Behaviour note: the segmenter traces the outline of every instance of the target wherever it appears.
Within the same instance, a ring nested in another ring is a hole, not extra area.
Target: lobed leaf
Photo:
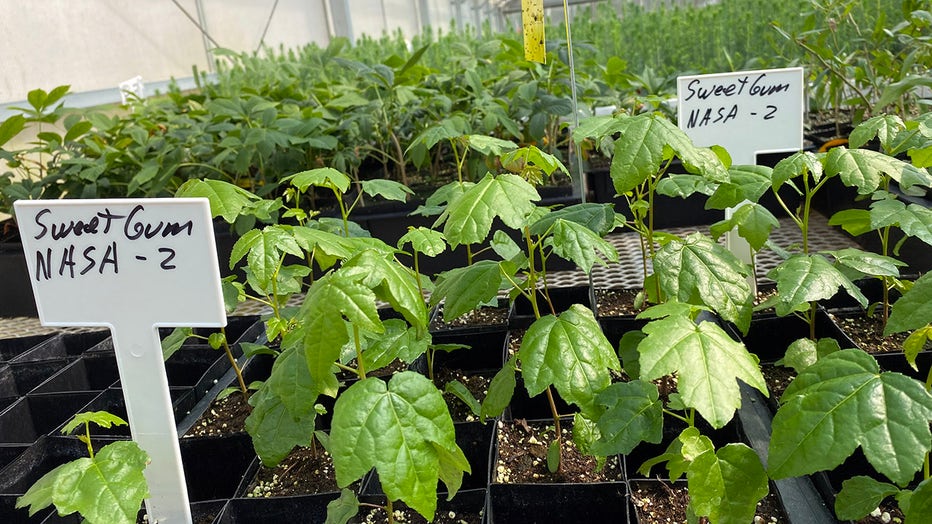
[[[455,479],[470,468],[461,449],[456,444],[453,424],[442,395],[427,378],[413,372],[403,372],[393,376],[389,382],[376,378],[367,378],[352,385],[339,397],[335,405],[331,433],[331,448],[338,485],[345,487],[375,467],[386,496],[392,500],[401,500],[429,520],[433,519],[437,500],[436,491],[439,478],[454,485],[447,484],[452,496],[456,490]]]
[[[595,396],[611,383],[610,370],[620,371],[620,363],[611,345],[605,337],[591,310],[575,303],[566,311],[558,316],[548,315],[536,320],[528,329],[521,343],[518,355],[526,388],[530,396],[539,395],[550,385],[554,385],[563,399],[580,407],[583,412],[592,412],[596,409]]]
[[[592,444],[592,451],[601,456],[630,453],[640,442],[658,443],[662,440],[663,417],[663,406],[656,385],[650,382],[635,380],[630,382],[621,382],[612,384],[598,394],[596,400],[605,411],[595,420],[601,437]]]
[[[932,323],[932,274],[927,273],[915,281],[911,289],[893,304],[891,314],[884,331],[885,335],[918,329]]]
[[[769,469],[774,479],[802,475],[838,466],[860,446],[868,460],[877,470],[898,484],[905,485],[922,465],[925,455],[932,447],[932,435],[928,426],[932,418],[932,396],[921,383],[898,373],[881,372],[874,358],[858,349],[847,349],[830,354],[804,370],[789,386],[781,399],[782,405],[775,416],[769,454]]]
[[[833,266],[821,255],[794,254],[769,272],[767,276],[777,282],[778,298],[776,309],[777,315],[784,316],[810,303],[831,298],[838,292],[839,288],[843,288],[864,307],[867,308],[867,299],[860,290],[846,276]]]
[[[668,242],[655,254],[654,267],[665,295],[681,302],[699,305],[707,305],[728,321],[733,322],[745,333],[750,325],[754,297],[748,280],[750,268],[724,247],[714,242],[708,237],[695,233],[681,241]]]
[[[732,419],[735,411],[742,404],[738,379],[767,395],[767,389],[756,358],[740,343],[736,342],[714,322],[695,323],[687,315],[676,315],[650,322],[642,330],[648,335],[638,344],[640,379],[649,381],[677,372],[679,393],[686,406],[694,408],[715,428],[720,428]]]
[[[522,227],[535,208],[535,202],[541,199],[535,188],[517,175],[505,174],[494,176],[488,173],[479,183],[466,189],[462,195],[449,203],[445,213],[447,217],[443,232],[445,237],[453,248],[461,244],[473,244],[483,242],[489,234],[494,218],[500,218],[505,225],[515,229]]]
[[[552,242],[553,252],[560,256],[573,262],[587,273],[591,273],[593,266],[597,263],[605,266],[608,262],[618,262],[618,253],[614,246],[586,227],[576,223],[559,218],[554,224]]]

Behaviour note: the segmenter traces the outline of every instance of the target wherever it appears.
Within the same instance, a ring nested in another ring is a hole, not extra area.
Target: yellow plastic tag
[[[546,57],[544,37],[544,11],[543,0],[522,0],[522,18],[524,37],[525,58],[530,61],[534,61],[540,63],[546,63]]]

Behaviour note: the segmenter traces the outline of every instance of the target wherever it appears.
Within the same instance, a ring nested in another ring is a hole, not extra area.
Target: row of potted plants
[[[868,211],[838,214],[832,219],[887,238],[891,229],[928,243],[932,219],[928,206],[902,203],[895,192],[932,187],[922,152],[929,148],[924,116],[909,121],[877,116],[856,128],[852,143],[878,138],[885,152],[907,152],[909,162],[877,150],[839,147],[823,153],[799,152],[772,167],[732,165],[722,149],[698,148],[662,115],[646,114],[592,118],[575,130],[574,140],[594,142],[610,159],[615,190],[628,198],[632,217],[625,219],[608,204],[580,204],[553,208],[538,206],[542,181],[566,169],[557,158],[537,148],[480,135],[448,135],[443,138],[499,168],[474,181],[462,177],[438,189],[418,212],[437,218],[432,227],[413,228],[393,246],[373,237],[352,222],[353,205],[364,195],[404,200],[404,185],[388,180],[362,181],[354,194],[351,177],[332,168],[317,168],[287,177],[286,200],[268,200],[230,183],[210,179],[185,182],[176,195],[207,197],[215,214],[231,222],[246,214],[264,224],[243,234],[232,248],[231,267],[245,258],[242,276],[232,275],[224,281],[231,307],[248,297],[267,304],[271,312],[264,320],[266,345],[248,347],[248,353],[272,362],[263,381],[237,380],[240,398],[249,400],[245,428],[264,467],[275,467],[297,447],[324,448],[332,459],[336,485],[328,511],[331,522],[345,522],[380,494],[387,519],[394,522],[399,501],[429,520],[437,516],[438,491],[453,496],[485,465],[468,459],[443,391],[467,403],[475,420],[494,424],[498,454],[510,438],[520,438],[546,480],[563,480],[577,457],[589,457],[582,469],[610,476],[618,456],[631,458],[648,443],[667,446],[638,466],[643,474],[663,463],[672,481],[685,476],[689,494],[688,513],[717,522],[748,522],[773,481],[839,468],[858,448],[875,472],[840,485],[834,508],[839,519],[861,518],[894,494],[908,522],[917,521],[929,503],[927,475],[921,473],[931,446],[932,397],[926,379],[881,369],[869,353],[826,339],[817,329],[820,303],[844,290],[862,310],[870,305],[854,279],[871,276],[881,282],[880,315],[886,333],[907,332],[905,359],[913,365],[929,338],[928,276],[911,283],[901,280],[893,245],[878,254],[852,248],[812,253],[808,239],[814,197],[834,178],[873,198]],[[641,236],[643,287],[636,296],[634,324],[608,331],[589,307],[576,303],[557,306],[557,292],[548,285],[548,265],[559,256],[589,273],[596,264],[619,263],[617,252],[603,237],[621,227]],[[753,334],[754,310],[771,308],[778,317],[798,316],[806,328],[787,346],[772,353],[797,373],[780,397],[765,450],[719,438],[747,398],[741,385],[770,396],[760,361],[740,340]],[[524,320],[511,326],[514,345],[492,364],[486,389],[471,393],[462,381],[439,384],[434,373],[445,356],[480,361],[475,344],[446,340],[430,327],[430,308],[442,305],[443,322],[476,313],[506,295]],[[654,199],[659,193],[708,195],[707,208],[737,208],[731,218],[684,238],[656,229]],[[755,308],[754,271],[714,240],[733,228],[756,250],[775,249],[785,260],[768,273],[776,291]],[[767,240],[778,220],[758,199],[769,192],[801,232],[800,246],[775,246]],[[462,265],[430,277],[418,271],[422,259],[463,246]],[[332,218],[314,214],[300,198],[314,187],[334,193],[341,214]],[[514,406],[522,396],[543,408],[543,433],[529,433],[536,428]],[[493,502],[504,488],[488,487],[488,518],[514,514]],[[512,478],[510,467],[494,465],[486,476],[494,487]],[[799,195],[794,207],[780,193],[786,185]],[[667,172],[675,157],[687,173]],[[628,493],[616,484],[615,496]]]

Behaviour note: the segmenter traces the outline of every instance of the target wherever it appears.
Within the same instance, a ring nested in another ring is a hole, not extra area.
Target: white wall
[[[27,92],[38,87],[47,90],[68,83],[77,95],[68,99],[68,105],[76,107],[119,101],[118,83],[138,75],[142,76],[148,93],[171,78],[188,79],[195,64],[201,72],[210,70],[204,39],[196,26],[172,0],[0,0],[0,121],[10,114],[8,106],[26,100]],[[422,20],[446,32],[454,12],[450,0],[279,0],[264,40],[269,47],[299,47],[312,42],[327,45],[332,29],[339,35],[345,27],[329,27],[325,4],[349,13],[353,37],[367,34],[376,37],[400,27],[406,36],[413,36],[420,30]],[[239,51],[255,51],[276,0],[200,0],[206,30],[219,46]],[[176,0],[192,18],[199,21],[198,0]],[[418,19],[418,11],[425,7],[429,11]]]
[[[146,80],[166,79],[173,75],[190,77],[191,65],[207,66],[201,39],[196,29],[170,1],[146,0],[0,0],[0,33],[4,41],[0,49],[0,103],[23,100],[30,89],[41,88],[48,90],[58,85],[70,84],[73,91],[88,91],[115,87],[122,81],[139,74]],[[182,4],[194,13],[194,0],[181,0]]]

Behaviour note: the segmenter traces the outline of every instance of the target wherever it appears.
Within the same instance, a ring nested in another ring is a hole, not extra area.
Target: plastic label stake
[[[718,145],[726,148],[735,165],[755,165],[758,153],[797,152],[803,148],[804,85],[802,68],[776,69],[677,77],[678,125],[699,147]],[[732,230],[727,237],[727,245],[732,252],[747,263],[752,263],[750,246]],[[730,218],[733,210],[727,209],[725,218]]]
[[[130,425],[134,440],[148,453],[151,461],[145,472],[151,497],[145,501],[150,523],[191,523],[191,516],[166,372],[157,327],[220,327],[226,324],[211,218],[207,199],[172,199],[130,199],[17,201],[14,206],[41,323],[47,326],[107,326],[111,331]]]

